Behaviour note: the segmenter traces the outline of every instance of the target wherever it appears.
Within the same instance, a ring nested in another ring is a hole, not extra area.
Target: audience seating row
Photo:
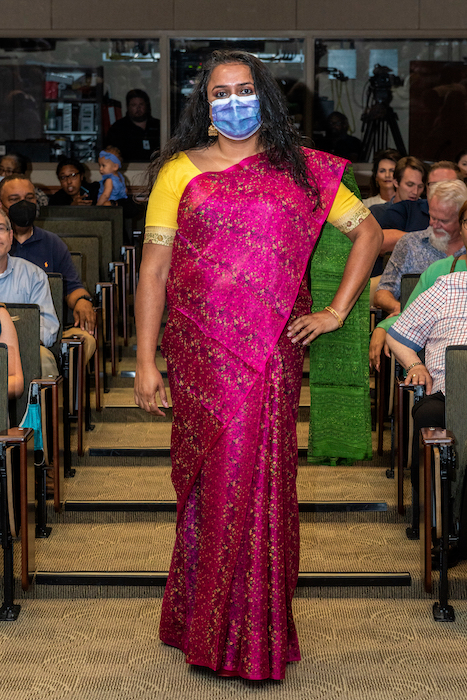
[[[377,385],[378,454],[382,454],[384,422],[386,415],[391,421],[391,469],[387,470],[388,479],[396,477],[396,493],[398,513],[405,514],[404,494],[404,470],[411,466],[412,440],[420,440],[419,489],[420,503],[416,502],[412,493],[413,528],[407,528],[407,533],[415,538],[420,534],[420,559],[425,591],[432,593],[432,551],[439,552],[439,600],[433,604],[433,618],[438,621],[453,621],[455,617],[453,608],[448,602],[448,580],[449,552],[461,542],[461,559],[467,554],[467,546],[463,541],[467,534],[467,486],[466,481],[467,461],[467,346],[451,346],[446,349],[445,369],[446,375],[446,429],[434,428],[423,428],[419,436],[413,434],[412,407],[424,394],[423,387],[404,384],[403,373],[394,356],[388,359],[382,351],[379,376],[375,377]],[[417,273],[401,276],[401,309],[405,306],[420,277]],[[378,321],[376,309],[370,309],[375,326]],[[424,356],[423,349],[419,354],[423,362]]]
[[[23,491],[9,508],[21,512],[22,560],[22,585],[26,590],[34,570],[34,536],[45,537],[51,532],[46,523],[46,476],[48,465],[52,463],[54,472],[54,507],[58,512],[63,504],[63,477],[72,475],[70,445],[70,423],[75,420],[78,424],[78,452],[83,451],[83,409],[85,404],[85,425],[90,428],[89,372],[84,373],[82,343],[78,337],[61,341],[61,329],[73,320],[63,303],[63,283],[61,275],[49,274],[52,297],[61,326],[59,335],[52,350],[57,355],[60,377],[41,378],[39,344],[39,308],[34,305],[7,305],[10,315],[15,316],[26,388],[21,398],[11,402],[9,408],[12,425],[17,425],[26,411],[29,387],[32,383],[35,399],[41,404],[45,460],[34,470],[33,430],[29,429],[8,428],[8,404],[6,391],[2,392],[3,403],[0,407],[0,430],[4,423],[4,440],[0,442],[0,496],[7,498],[6,464],[10,462],[12,452],[16,486]],[[136,246],[123,246],[122,219],[120,210],[105,208],[94,218],[95,210],[79,207],[65,207],[63,212],[51,210],[53,216],[38,220],[38,225],[61,234],[69,248],[75,265],[86,288],[91,291],[95,290],[103,306],[98,308],[97,352],[95,360],[96,408],[101,409],[99,382],[100,374],[106,379],[104,350],[109,351],[112,364],[112,373],[116,374],[118,331],[127,345],[129,330],[129,311],[133,303],[136,283],[139,235]],[[15,619],[19,610],[13,603],[13,567],[12,530],[2,522],[2,540],[5,562],[5,602],[0,614],[0,619]],[[0,382],[7,386],[7,364],[6,347],[0,357]],[[73,220],[73,210],[78,210],[78,220]],[[82,401],[85,387],[86,401]],[[20,467],[19,452],[23,460]],[[61,220],[56,214],[64,214]]]
[[[8,352],[6,344],[0,344],[0,516],[1,538],[3,553],[3,601],[0,611],[0,621],[12,621],[18,617],[21,606],[14,604],[14,575],[13,540],[19,529],[21,537],[21,578],[23,590],[28,589],[35,570],[35,504],[34,481],[34,431],[30,429],[8,428],[8,408],[4,397],[8,397]]]
[[[467,533],[466,481],[467,469],[467,422],[464,418],[467,414],[467,346],[449,346],[446,350],[446,426],[446,430],[425,428],[421,430],[420,471],[420,533],[421,557],[426,592],[432,592],[432,568],[431,549],[433,543],[439,550],[439,575],[440,579],[439,600],[433,607],[433,618],[438,621],[455,621],[454,609],[448,603],[448,568],[450,547],[457,547],[463,559],[467,551],[465,540]]]

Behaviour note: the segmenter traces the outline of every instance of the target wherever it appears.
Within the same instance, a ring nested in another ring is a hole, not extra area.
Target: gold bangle
[[[331,306],[327,306],[326,305],[325,310],[331,313],[335,318],[338,322],[340,329],[344,324],[344,323],[342,319],[335,309],[334,310]]]

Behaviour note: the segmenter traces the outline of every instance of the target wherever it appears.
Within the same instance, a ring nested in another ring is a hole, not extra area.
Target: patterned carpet
[[[301,646],[302,662],[289,665],[285,681],[250,682],[240,679],[219,679],[209,669],[187,666],[180,651],[160,643],[157,632],[161,601],[153,599],[87,600],[23,600],[21,615],[16,623],[3,624],[0,630],[0,661],[1,665],[0,696],[3,700],[226,700],[457,700],[464,698],[467,678],[467,600],[456,604],[457,619],[453,625],[432,622],[429,601],[358,600],[340,599],[295,599],[294,609]]]
[[[16,598],[23,608],[16,623],[0,623],[0,700],[234,700],[246,698],[257,700],[461,700],[467,685],[467,562],[450,570],[451,599],[456,613],[455,623],[434,623],[430,609],[436,594],[436,576],[433,596],[424,593],[420,575],[419,543],[407,540],[405,533],[410,510],[404,519],[396,511],[394,481],[386,478],[385,471],[389,464],[389,438],[386,430],[384,455],[352,467],[310,467],[302,456],[298,474],[298,491],[300,500],[337,501],[381,501],[387,503],[387,511],[348,513],[301,513],[301,571],[321,572],[409,571],[413,579],[410,587],[298,588],[293,604],[301,644],[302,662],[289,666],[285,682],[250,682],[239,679],[220,679],[207,669],[187,666],[181,652],[158,642],[158,624],[163,588],[155,587],[88,585],[33,585],[27,594],[19,590],[19,552],[16,544]],[[39,571],[160,571],[168,568],[174,536],[174,513],[74,512],[54,513],[49,502],[48,517],[53,529],[49,539],[36,541],[36,564]],[[88,448],[83,458],[72,457],[77,470],[75,478],[66,480],[67,501],[117,500],[173,500],[169,457],[91,456]],[[96,430],[86,434],[86,448],[144,447],[169,446],[171,421],[147,419],[132,401],[131,378],[116,378],[107,397],[104,416],[96,415]],[[306,446],[309,425],[303,416],[298,427],[300,445]],[[129,345],[120,369],[130,370],[134,365]],[[308,401],[306,386],[302,392],[302,412],[305,417]]]

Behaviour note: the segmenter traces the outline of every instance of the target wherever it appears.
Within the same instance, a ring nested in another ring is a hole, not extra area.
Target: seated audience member
[[[14,236],[11,255],[30,261],[47,272],[62,274],[64,286],[64,298],[66,303],[73,312],[74,325],[72,329],[63,332],[63,338],[78,334],[85,339],[85,357],[87,362],[94,353],[96,345],[93,335],[95,327],[96,319],[91,296],[84,287],[76,271],[68,248],[58,235],[34,226],[35,211],[34,206],[34,190],[31,182],[25,176],[13,176],[0,183],[0,205],[11,220]]]
[[[380,225],[386,211],[393,204],[403,201],[415,201],[419,199],[425,187],[426,177],[426,169],[423,163],[419,159],[409,156],[400,159],[397,163],[394,172],[394,186],[396,190],[395,195],[387,202],[383,204],[376,204],[371,206],[370,210]],[[383,254],[379,255],[372,272],[372,277],[382,274],[383,269],[383,257],[386,252],[389,252],[386,241]]]
[[[388,331],[388,345],[407,372],[405,383],[425,386],[426,396],[416,403],[412,412],[414,423],[414,435],[418,435],[420,428],[433,426],[445,428],[445,352],[448,345],[467,345],[467,272],[463,271],[442,276],[427,290],[418,296]],[[414,510],[418,511],[418,439],[414,439],[412,455],[412,481]],[[417,353],[425,347],[425,365],[421,362]],[[419,522],[414,522],[413,526],[417,531]],[[464,551],[467,543],[463,542]]]
[[[116,121],[109,129],[105,138],[105,145],[113,145],[119,149],[125,162],[149,162],[152,153],[160,147],[160,121],[151,116],[151,106],[148,94],[141,89],[133,89],[128,92],[126,96],[127,113],[125,117]]]
[[[370,210],[380,225],[385,211],[392,205],[402,201],[415,201],[419,199],[423,193],[425,187],[427,172],[424,164],[417,158],[411,156],[407,156],[400,159],[397,163],[393,175],[395,191],[394,195],[389,201],[382,204],[371,205]]]
[[[467,149],[464,149],[458,153],[455,159],[455,162],[460,170],[462,179],[467,180]]]
[[[430,288],[439,277],[454,272],[467,271],[467,256],[465,253],[457,256],[451,255],[445,258],[441,258],[433,263],[422,273],[418,282],[406,303],[406,308],[423,292]],[[381,352],[383,348],[387,357],[391,356],[386,341],[386,334],[389,329],[397,320],[400,315],[393,315],[381,321],[373,331],[371,338],[369,352],[370,366],[379,371],[380,365]],[[467,201],[465,201],[460,210],[458,216],[461,237],[464,244],[464,250],[467,246]]]
[[[374,297],[374,305],[390,314],[400,313],[400,287],[402,274],[410,273],[421,274],[434,261],[457,253],[462,255],[465,251],[458,218],[459,212],[467,197],[467,186],[459,180],[434,183],[428,192],[429,202],[429,227],[421,231],[416,231],[406,234],[398,241],[383,273]]]
[[[326,135],[322,142],[323,150],[333,154],[347,159],[353,162],[358,161],[361,148],[361,140],[349,134],[349,122],[347,116],[335,110],[326,118]]]
[[[10,153],[2,157],[0,161],[0,180],[14,174],[21,174],[25,175],[28,172],[29,162],[24,156],[19,153]],[[48,202],[48,197],[42,190],[35,186],[35,192],[37,204],[37,210],[38,214],[41,206],[47,206]]]
[[[49,205],[53,206],[68,205],[88,206],[96,204],[98,196],[99,183],[95,182],[90,183],[85,180],[85,169],[84,165],[74,158],[64,158],[59,161],[56,172],[61,188],[49,197]]]
[[[370,196],[362,201],[368,207],[377,204],[382,204],[389,201],[395,194],[394,180],[393,177],[396,165],[401,155],[393,149],[386,149],[375,154],[370,182]]]
[[[10,315],[4,305],[0,303],[0,343],[6,344],[8,349],[8,398],[17,398],[22,395],[24,387],[24,382],[17,333]],[[4,225],[0,217],[0,229]]]
[[[423,199],[419,199],[414,202],[406,200],[393,205],[387,209],[380,223],[383,230],[384,241],[381,254],[393,250],[395,244],[406,232],[420,231],[428,227],[429,223],[428,201]],[[428,172],[427,185],[427,196],[429,197],[430,189],[435,183],[443,181],[461,179],[459,168],[453,163],[449,161],[440,161],[431,165]]]
[[[9,253],[13,240],[13,233],[10,221],[4,211],[0,208],[0,298],[3,303],[36,304],[40,306],[40,332],[42,376],[58,375],[56,362],[49,348],[55,341],[60,326],[54,308],[47,276],[38,266],[23,259],[11,257]]]

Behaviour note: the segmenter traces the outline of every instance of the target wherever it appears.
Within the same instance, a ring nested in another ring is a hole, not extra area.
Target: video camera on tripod
[[[398,76],[392,74],[392,69],[387,66],[383,66],[379,64],[375,64],[373,71],[373,75],[369,78],[367,105],[370,97],[373,97],[374,102],[389,105],[392,100],[392,88],[401,86],[403,83],[402,79]]]
[[[402,156],[407,154],[397,122],[397,116],[390,104],[393,97],[392,88],[401,86],[403,82],[400,77],[392,74],[392,69],[387,66],[375,64],[372,75],[369,79],[365,108],[361,118],[362,122],[362,160],[369,162],[372,154],[388,148],[388,138],[390,130],[396,148]]]

